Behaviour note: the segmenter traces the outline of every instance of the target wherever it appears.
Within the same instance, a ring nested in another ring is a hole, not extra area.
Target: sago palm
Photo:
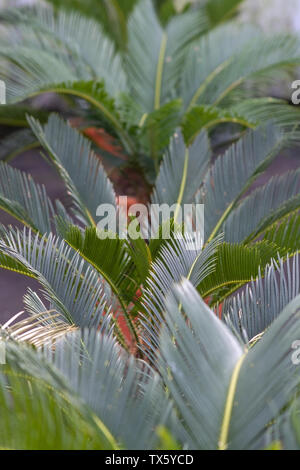
[[[2,12],[1,54],[1,79],[6,82],[8,106],[1,108],[2,122],[19,126],[26,126],[25,114],[29,106],[11,107],[11,103],[17,103],[46,92],[56,92],[67,98],[71,114],[80,115],[81,130],[93,126],[104,127],[121,142],[128,165],[138,165],[152,184],[163,154],[175,129],[181,126],[186,144],[191,144],[201,129],[207,129],[212,136],[215,129],[227,125],[224,140],[236,139],[246,128],[254,128],[271,118],[283,128],[289,127],[296,131],[299,123],[299,110],[290,106],[287,101],[265,97],[264,84],[300,63],[300,49],[299,38],[287,35],[266,37],[253,25],[240,25],[228,20],[241,0],[210,0],[180,14],[172,14],[166,24],[161,24],[151,0],[143,0],[132,2],[111,2],[110,11],[114,18],[118,17],[117,12],[123,11],[126,36],[122,41],[123,47],[117,49],[113,41],[104,33],[103,24],[114,24],[107,17],[107,2],[103,0],[102,6],[92,10],[103,12],[102,24],[73,10],[38,8]],[[19,147],[36,144],[32,134],[24,131],[11,137],[2,153],[5,158],[16,154],[16,140]]]
[[[128,52],[116,53],[97,25],[76,15],[59,13],[56,21],[47,9],[40,16],[9,14],[5,17],[17,24],[19,48],[4,45],[1,50],[6,60],[9,96],[17,101],[47,89],[83,98],[95,107],[88,109],[88,118],[105,119],[136,162],[155,162],[156,172],[150,203],[172,205],[205,204],[203,244],[199,245],[191,234],[182,235],[182,225],[176,209],[171,220],[162,220],[156,238],[105,236],[98,229],[97,208],[105,203],[118,208],[115,191],[89,140],[58,115],[27,116],[28,125],[49,164],[54,167],[67,188],[67,203],[49,200],[45,187],[34,182],[31,176],[2,161],[0,165],[0,207],[24,225],[24,229],[1,226],[0,266],[38,280],[41,288],[37,293],[29,288],[24,298],[25,319],[15,317],[1,328],[0,357],[4,363],[0,368],[0,447],[23,449],[143,449],[166,448],[217,449],[300,448],[298,409],[300,380],[297,349],[300,338],[299,197],[299,170],[274,177],[253,191],[252,185],[278,154],[296,135],[293,108],[276,120],[244,130],[220,157],[213,158],[207,127],[231,116],[232,106],[226,99],[226,107],[210,107],[229,93],[245,79],[276,65],[298,63],[298,40],[283,38],[271,41],[260,38],[246,45],[250,35],[238,30],[239,42],[225,25],[196,40],[200,32],[198,18],[188,13],[170,20],[166,34],[158,24],[150,1],[141,1],[131,15],[128,28]],[[244,111],[260,109],[265,117],[273,113],[263,99],[243,103]],[[182,63],[197,50],[207,54],[200,69],[194,60]],[[170,223],[170,238],[163,239],[163,226]],[[179,95],[182,99],[176,120],[173,112]],[[166,60],[160,60],[159,74],[154,66],[164,50]],[[143,62],[143,45],[147,50],[147,60]],[[143,33],[143,42],[136,38]]]
[[[248,185],[272,159],[285,140],[285,136],[271,125],[249,132],[211,166],[207,134],[203,131],[188,150],[178,132],[165,156],[153,191],[152,202],[182,204],[204,199],[207,208],[206,243],[201,249],[187,233],[182,239],[180,228],[172,221],[171,239],[103,239],[98,236],[96,210],[100,203],[116,204],[114,190],[88,141],[55,114],[44,127],[31,117],[28,122],[44,149],[44,154],[55,167],[66,184],[70,200],[66,208],[58,200],[54,205],[48,198],[44,187],[35,183],[30,176],[17,170],[5,163],[1,163],[1,207],[25,225],[24,230],[2,227],[1,248],[1,266],[37,279],[42,287],[40,292],[28,291],[23,300],[29,317],[15,324],[5,325],[2,331],[7,363],[1,367],[1,416],[4,424],[0,445],[10,448],[143,448],[178,446],[193,448],[262,448],[279,441],[286,447],[298,446],[296,421],[299,374],[292,360],[293,346],[299,334],[299,172],[273,178],[267,185],[243,197]],[[211,311],[199,294],[216,310]],[[123,317],[127,322],[127,328],[119,321]],[[258,206],[257,201],[272,201]]]

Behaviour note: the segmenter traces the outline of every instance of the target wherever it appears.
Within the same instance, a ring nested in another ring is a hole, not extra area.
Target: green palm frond
[[[8,232],[0,241],[0,247],[1,253],[12,258],[23,265],[39,282],[43,288],[42,292],[45,299],[49,304],[49,310],[54,310],[60,314],[60,319],[72,325],[75,324],[82,327],[87,326],[99,326],[104,319],[104,311],[107,299],[104,294],[104,282],[98,273],[84,262],[76,252],[63,241],[50,235],[41,238],[24,229],[23,231]],[[34,313],[42,313],[46,310],[44,305],[40,303],[40,309]]]
[[[25,11],[14,9],[4,13],[4,19],[14,26],[18,25],[18,34],[13,45],[10,40],[7,45],[3,44],[0,52],[9,59],[13,57],[15,62],[24,70],[22,75],[14,78],[17,80],[15,85],[20,84],[24,76],[25,80],[22,88],[24,93],[41,87],[43,80],[48,78],[46,83],[61,83],[67,81],[74,81],[98,79],[102,79],[109,94],[113,96],[122,91],[126,91],[126,76],[123,69],[121,59],[112,43],[103,32],[101,26],[96,22],[76,13],[59,10],[55,15],[52,8],[36,7]],[[39,68],[32,74],[33,69],[27,65],[39,64]],[[47,70],[47,66],[57,65],[56,69]],[[112,76],[117,78],[111,81]],[[21,57],[27,58],[25,62]],[[52,74],[53,80],[49,81]],[[10,87],[8,83],[8,92]]]
[[[23,264],[15,260],[8,256],[6,256],[1,253],[0,254],[0,268],[15,272],[19,274],[26,275],[24,276],[35,278],[35,275],[28,270]],[[2,227],[1,230],[2,232]]]
[[[128,253],[129,257],[132,261],[134,265],[135,269],[135,276],[139,281],[139,285],[143,285],[149,273],[151,262],[155,257],[154,251],[151,250],[151,238],[149,241],[143,238],[141,231],[141,229],[138,230],[139,236],[131,236],[130,230],[128,230],[128,238],[126,241],[126,249]],[[159,240],[155,239],[155,241],[159,244]]]
[[[278,36],[270,38],[266,38],[253,27],[231,24],[227,24],[217,28],[200,39],[197,45],[191,48],[185,62],[181,83],[180,94],[183,98],[184,106],[188,111],[194,104],[202,104],[218,106],[231,92],[241,86],[246,79],[281,67],[298,63],[300,55],[299,42],[297,38],[286,36]]]
[[[184,136],[186,142],[192,142],[202,129],[208,129],[213,126],[224,123],[233,123],[248,128],[255,128],[258,122],[253,118],[249,117],[245,114],[240,113],[233,111],[230,109],[224,109],[212,106],[204,105],[194,105],[185,115],[182,124],[182,129]]]
[[[180,132],[177,132],[170,143],[169,149],[166,153],[159,172],[151,199],[152,204],[160,205],[167,204],[170,206],[177,204],[177,209],[175,209],[174,222],[183,223],[178,219],[180,206],[182,209],[185,204],[189,204],[193,203],[196,194],[201,185],[210,162],[211,152],[207,134],[204,130],[197,138],[191,146],[187,147]]]
[[[70,388],[65,379],[59,371],[37,353],[33,349],[10,340],[5,340],[6,356],[6,365],[0,367],[0,413],[2,425],[0,435],[1,448],[13,450],[20,449],[32,450],[41,449],[57,450],[70,449],[118,449],[117,443],[106,427]]]
[[[184,106],[186,110],[190,110],[192,106],[200,103],[213,104],[208,102],[203,101],[202,96],[208,86],[220,73],[224,69],[230,64],[233,59],[243,48],[247,44],[257,35],[261,35],[256,27],[245,25],[237,25],[232,23],[220,26],[202,37],[189,51],[186,57],[181,79],[179,93],[183,100]]]
[[[159,424],[164,425],[171,421],[171,404],[167,396],[164,392],[160,378],[145,364],[136,360],[125,353],[111,336],[101,335],[94,330],[85,330],[70,333],[63,339],[57,342],[54,355],[49,348],[44,353],[49,361],[50,359],[65,378],[76,395],[79,395],[84,402],[99,418],[110,431],[120,445],[132,449],[152,449],[158,441],[158,437],[155,431]]]
[[[283,249],[287,253],[294,253],[299,251],[300,239],[300,224],[299,211],[297,210],[294,214],[284,217],[279,223],[277,222],[272,225],[265,233],[263,239],[276,244],[280,249],[281,254]]]
[[[299,376],[291,361],[290,353],[292,342],[299,337],[299,295],[281,313],[261,340],[249,351],[243,350],[229,330],[209,309],[201,299],[189,282],[185,281],[181,285],[174,288],[166,303],[166,324],[161,333],[159,350],[157,354],[161,372],[177,410],[189,435],[189,447],[196,449],[254,449],[263,447],[266,428],[278,415],[283,408],[288,406],[299,383]]]
[[[31,176],[24,172],[18,170],[5,163],[0,161],[0,208],[34,230],[43,233],[51,231],[51,222],[54,216],[54,208],[48,196],[47,196],[45,187],[34,182]]]
[[[44,148],[49,154],[55,166],[58,170],[66,185],[69,193],[75,206],[74,209],[76,216],[80,218],[86,225],[96,225],[95,221],[96,217],[97,209],[100,204],[109,204],[115,207],[115,195],[112,184],[108,179],[104,170],[98,158],[92,150],[90,141],[86,139],[76,130],[56,115],[51,115],[47,124],[43,127],[38,122],[31,118],[29,120],[32,129]]]
[[[142,124],[141,131],[141,144],[145,151],[153,160],[156,168],[157,169],[160,162],[162,152],[168,147],[170,139],[179,125],[181,116],[181,100],[174,100],[162,106],[158,109],[148,114],[147,117],[141,117],[141,123],[145,118],[145,122]]]
[[[150,331],[147,325],[152,322],[154,315],[160,324],[163,320],[163,313],[165,309],[165,300],[166,296],[176,282],[180,282],[183,278],[187,278],[196,288],[208,276],[214,271],[216,260],[216,253],[221,241],[220,237],[209,244],[203,249],[190,235],[185,235],[185,237],[181,237],[175,234],[175,238],[162,246],[154,262],[152,263],[149,275],[146,281],[141,302],[142,310],[146,312],[147,318],[144,318],[141,322],[148,332]],[[158,344],[159,325],[157,323],[155,331],[151,331],[151,336],[147,341],[148,347],[152,343]]]
[[[179,18],[173,17],[164,30],[160,24],[151,0],[142,0],[138,4],[129,19],[128,26],[128,44],[127,67],[128,81],[131,87],[131,93],[145,114],[158,109],[170,99],[180,77],[188,44],[196,38],[206,27],[206,20],[200,12],[193,13],[188,12]]]
[[[121,48],[126,47],[127,35],[127,19],[138,0],[100,0],[87,0],[83,2],[79,0],[64,0],[64,8],[71,10],[76,10],[86,16],[101,23],[107,34],[108,34],[115,40],[117,45]],[[47,2],[52,4],[57,8],[61,7],[61,2],[58,0],[47,0]]]
[[[210,25],[217,25],[231,18],[235,14],[237,10],[240,5],[244,0],[205,0],[204,4],[204,8],[208,17],[210,21]]]
[[[128,250],[126,241],[119,238],[116,234],[112,234],[114,238],[108,238],[106,233],[103,239],[100,232],[93,228],[86,228],[84,235],[78,227],[74,226],[68,229],[64,236],[67,243],[75,250],[79,252],[80,256],[84,259],[105,279],[120,302],[127,323],[130,331],[138,342],[138,336],[135,327],[127,311],[126,306],[133,300],[134,295],[140,284],[139,271],[135,269],[135,266]]]
[[[233,243],[239,243],[255,239],[261,233],[278,220],[283,217],[299,208],[300,204],[299,186],[300,184],[300,170],[273,177],[269,180],[267,184],[253,191],[250,196],[242,200],[239,206],[231,212],[223,226],[226,241]]]
[[[217,253],[215,271],[203,280],[199,287],[199,290],[203,298],[213,295],[213,302],[222,299],[240,287],[249,282],[258,275],[260,269],[266,266],[272,258],[276,258],[279,252],[279,248],[274,244],[267,241],[262,241],[248,246],[224,243],[220,246]]]
[[[265,169],[282,147],[285,141],[285,135],[281,133],[278,129],[270,124],[247,132],[245,136],[227,150],[225,154],[217,158],[217,159],[205,178],[204,185],[199,194],[199,202],[205,204],[205,230],[206,236],[211,238],[223,230],[224,223],[232,211],[236,206],[241,197],[260,173]]]
[[[139,279],[135,270],[132,260],[129,255],[127,248],[127,241],[119,238],[116,234],[111,234],[116,238],[101,237],[101,233],[94,228],[87,228],[84,233],[76,226],[71,226],[64,235],[66,242],[94,267],[107,281],[115,293],[121,300],[129,302],[132,298],[139,285]]]
[[[274,70],[299,64],[300,55],[300,44],[298,38],[283,35],[270,38],[262,38],[256,37],[235,56],[231,56],[224,68],[220,67],[221,71],[205,86],[200,98],[201,102],[207,104],[218,105],[249,78],[259,78],[260,75],[270,74]]]
[[[245,119],[259,123],[261,123],[272,120],[273,123],[281,127],[290,129],[294,126],[299,127],[299,122],[300,112],[298,107],[290,105],[287,101],[268,97],[270,98],[260,98],[244,99],[227,110],[245,117]]]
[[[237,104],[227,108],[223,108],[207,105],[194,105],[185,115],[183,119],[182,126],[183,133],[186,141],[191,142],[203,128],[208,129],[226,123],[231,123],[239,126],[242,130],[245,128],[254,128],[261,124],[271,120],[273,124],[290,132],[289,139],[293,142],[297,142],[297,131],[299,124],[299,110],[296,106],[292,106],[283,100],[271,98],[256,98],[243,100]]]
[[[239,334],[243,341],[247,342],[265,331],[273,322],[287,304],[300,294],[300,277],[299,254],[290,259],[285,260],[279,257],[278,261],[272,260],[271,264],[267,265],[264,270],[260,269],[259,275],[246,286],[243,291],[225,301],[222,308],[222,316],[228,325],[234,329]]]

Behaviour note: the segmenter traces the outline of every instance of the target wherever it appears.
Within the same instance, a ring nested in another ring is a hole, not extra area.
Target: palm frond
[[[203,188],[201,189],[198,202],[205,204],[205,229],[206,237],[213,237],[223,229],[223,224],[238,202],[241,197],[255,179],[267,166],[282,147],[285,141],[285,137],[272,123],[247,132],[245,136],[229,148],[223,156],[218,157],[213,166],[208,173],[205,179]]]
[[[68,382],[72,390],[81,397],[84,401],[107,427],[121,445],[131,449],[150,449],[154,447],[159,438],[155,432],[158,425],[163,425],[170,421],[171,405],[163,389],[160,378],[145,364],[127,356],[111,336],[101,335],[94,330],[85,330],[71,333],[56,343],[55,353],[51,350],[45,350],[45,355],[60,371]]]
[[[267,184],[253,191],[250,196],[244,199],[237,208],[232,211],[223,225],[223,229],[225,236],[225,240],[232,243],[238,243],[255,239],[262,232],[279,219],[300,207],[300,197],[299,193],[300,183],[300,170],[273,177],[269,180]]]
[[[126,47],[127,39],[127,19],[138,0],[103,0],[100,5],[99,0],[86,0],[84,3],[79,0],[65,0],[63,7],[72,11],[76,10],[86,16],[101,23],[107,34],[111,36],[119,47],[122,48]],[[58,0],[47,0],[47,2],[53,4],[56,8],[61,8],[61,2]]]
[[[18,314],[13,316],[6,324],[1,327],[1,331],[4,331],[12,339],[20,343],[25,342],[38,348],[48,343],[52,343],[72,331],[75,327],[67,324],[59,320],[59,314],[57,313],[45,310],[44,312],[32,315],[20,321],[16,321],[19,316],[25,312],[21,312]]]
[[[280,222],[274,223],[264,234],[263,239],[272,243],[275,243],[280,249],[280,253],[284,252],[289,253],[294,253],[299,251],[300,239],[300,224],[299,211],[296,211],[293,215],[289,215],[283,218]]]
[[[104,295],[103,280],[97,272],[85,263],[76,252],[63,241],[50,234],[47,238],[32,235],[31,231],[24,228],[23,232],[7,232],[6,236],[0,240],[0,249],[3,254],[12,258],[23,265],[39,282],[43,288],[43,296],[49,304],[49,310],[54,310],[60,314],[60,319],[72,325],[85,326],[98,326],[105,318],[104,312],[106,299]],[[42,313],[46,306],[40,305],[40,310],[33,313]]]
[[[222,307],[222,316],[228,325],[238,333],[242,340],[247,342],[265,331],[273,322],[286,305],[293,300],[296,296],[300,294],[300,275],[299,256],[297,255],[290,259],[286,259],[278,258],[278,262],[274,260],[263,269],[259,269],[259,275],[254,279],[240,292],[235,296],[226,299]]]
[[[260,267],[264,267],[270,262],[272,258],[276,258],[279,252],[278,246],[266,241],[263,241],[247,246],[235,244],[233,245],[225,243],[220,246],[217,253],[215,271],[203,280],[199,287],[199,291],[204,298],[213,295],[213,303],[227,296],[238,288],[251,281],[252,278],[258,275]]]
[[[290,353],[292,342],[299,337],[299,296],[286,307],[261,340],[249,351],[243,350],[232,334],[203,302],[189,282],[185,281],[180,285],[174,288],[166,303],[166,324],[161,333],[158,357],[161,372],[177,410],[189,435],[189,447],[200,449],[252,449],[263,447],[266,428],[279,414],[281,410],[288,406],[299,383],[299,376],[291,361]]]
[[[249,117],[245,114],[239,113],[230,109],[224,109],[212,106],[204,105],[194,105],[184,116],[182,124],[182,129],[184,136],[186,142],[192,142],[202,129],[208,129],[211,127],[224,123],[232,123],[249,128],[255,128],[257,124],[256,120],[250,116]]]
[[[214,26],[225,21],[229,19],[235,14],[237,10],[240,5],[244,0],[205,0],[203,9],[204,8],[208,17],[210,22],[210,26]]]
[[[158,344],[160,325],[163,321],[163,317],[165,309],[165,299],[175,282],[180,282],[183,278],[187,278],[196,287],[208,276],[215,270],[216,252],[221,241],[220,237],[209,244],[203,249],[193,240],[191,236],[179,237],[175,235],[174,239],[162,246],[154,262],[152,263],[149,275],[146,281],[141,302],[141,306],[145,314],[141,321],[144,331],[144,341],[149,359],[152,360],[152,350],[153,346]]]
[[[204,130],[195,140],[193,144],[189,147],[186,146],[181,133],[177,132],[171,141],[168,152],[166,153],[159,172],[151,199],[152,204],[158,205],[167,204],[171,206],[175,204],[177,205],[174,216],[174,222],[183,223],[179,219],[179,209],[184,207],[185,204],[191,204],[195,201],[195,196],[202,183],[205,174],[208,168],[211,156],[211,152],[207,134]]]
[[[35,279],[35,275],[28,270],[23,264],[15,260],[8,256],[4,255],[2,254],[4,253],[0,253],[0,268],[15,272]],[[0,231],[3,232],[3,230]]]
[[[162,152],[168,147],[171,136],[173,135],[180,122],[181,106],[181,100],[174,100],[163,105],[158,109],[148,114],[141,129],[141,136],[140,138],[142,147],[147,154],[153,159],[156,168],[158,168]]]
[[[295,126],[298,127],[300,114],[298,107],[290,105],[287,101],[270,97],[266,98],[259,98],[245,99],[228,109],[233,113],[244,116],[248,121],[260,123],[272,120],[273,123],[285,129],[290,129]]]
[[[208,86],[214,79],[214,77],[218,77],[222,70],[227,68],[235,58],[236,55],[257,35],[261,36],[257,28],[253,26],[243,25],[237,25],[233,23],[229,23],[218,27],[202,37],[190,49],[186,56],[181,78],[179,93],[183,100],[184,108],[188,111],[193,105],[200,104],[214,104],[211,102],[202,100],[202,96]]]
[[[52,204],[46,193],[45,187],[34,182],[31,176],[24,172],[18,170],[5,163],[0,161],[0,208],[34,230],[43,233],[51,231],[51,222],[54,216],[54,209]]]
[[[143,113],[147,114],[158,109],[172,97],[172,93],[179,79],[183,64],[187,45],[206,28],[206,18],[199,12],[188,12],[172,19],[164,30],[161,26],[151,0],[142,0],[137,5],[129,19],[128,26],[128,39],[127,72],[131,90],[136,102],[141,106]]]
[[[300,56],[300,47],[299,38],[286,35],[280,35],[271,37],[261,38],[257,36],[248,44],[236,55],[232,55],[228,62],[224,67],[220,66],[219,73],[215,74],[211,81],[205,86],[200,98],[201,102],[207,104],[218,105],[249,78],[253,77],[259,79],[259,75],[271,74],[274,70],[299,64]]]
[[[135,292],[139,286],[139,280],[130,256],[127,249],[127,242],[121,239],[115,234],[114,238],[102,237],[100,232],[93,228],[87,228],[84,233],[76,226],[71,226],[64,235],[64,239],[72,248],[80,253],[82,257],[90,263],[107,281],[111,286],[116,295],[122,300],[131,301]]]
[[[98,23],[75,12],[68,12],[60,10],[55,14],[52,8],[36,7],[32,9],[20,10],[16,9],[7,11],[3,14],[8,23],[17,26],[18,33],[15,37],[15,44],[10,43],[1,47],[1,52],[9,61],[13,57],[15,62],[23,71],[19,77],[13,77],[20,86],[20,90],[24,96],[35,89],[41,88],[41,84],[45,79],[49,83],[61,83],[66,81],[93,80],[102,79],[109,94],[113,96],[122,91],[126,91],[126,77],[122,66],[122,62],[112,42],[106,36]],[[38,67],[34,74],[31,67],[35,62]],[[48,70],[47,67],[56,65],[55,69]],[[22,77],[26,78],[22,87]],[[8,82],[8,92],[11,87]],[[117,78],[111,80],[112,76]]]
[[[0,377],[0,413],[2,425],[0,432],[0,447],[12,450],[19,449],[34,450],[39,449],[60,450],[71,449],[75,450],[79,448],[86,449],[110,450],[118,448],[116,441],[105,426],[70,388],[62,374],[39,354],[29,347],[4,338],[6,355],[6,366],[1,366]]]
[[[92,150],[90,141],[86,139],[76,130],[56,115],[51,115],[47,124],[43,128],[39,122],[29,117],[29,121],[32,129],[41,144],[49,154],[65,183],[75,206],[75,214],[87,225],[96,225],[95,220],[98,206],[101,204],[109,204],[115,207],[115,195],[112,184],[108,179],[104,170],[98,158]]]

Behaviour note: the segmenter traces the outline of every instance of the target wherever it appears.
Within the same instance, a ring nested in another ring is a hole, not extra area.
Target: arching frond
[[[284,144],[285,138],[283,134],[275,127],[270,124],[266,126],[262,126],[252,131],[248,131],[245,136],[229,148],[223,156],[218,157],[213,166],[208,173],[205,179],[204,185],[199,196],[200,201],[205,204],[205,229],[206,237],[213,237],[223,229],[223,225],[225,221],[234,208],[241,197],[261,171],[265,169]]]
[[[196,194],[201,185],[209,164],[211,156],[211,152],[207,134],[204,130],[190,147],[186,147],[182,136],[180,132],[176,133],[172,140],[168,151],[165,156],[160,168],[151,200],[152,204],[167,204],[170,206],[177,203],[178,207],[175,211],[174,222],[183,223],[179,218],[179,209],[184,207],[184,205],[193,203]]]
[[[212,106],[204,105],[194,105],[185,115],[183,119],[182,128],[186,143],[187,142],[192,142],[202,129],[208,129],[219,124],[226,123],[234,123],[249,128],[255,128],[257,123],[254,118],[252,118],[237,112],[230,109],[224,109]]]
[[[25,342],[38,348],[48,343],[52,343],[75,329],[75,327],[67,324],[59,319],[59,314],[57,313],[45,310],[45,311],[28,317],[24,319],[17,321],[17,319],[23,312],[13,316],[6,324],[1,327],[1,331],[5,331],[8,336],[18,342]]]
[[[6,366],[1,365],[0,376],[0,414],[2,425],[0,432],[0,448],[14,450],[19,449],[32,450],[41,449],[46,450],[87,449],[110,450],[118,448],[116,441],[106,427],[70,388],[66,380],[58,370],[45,360],[32,349],[11,340],[5,340]]]
[[[263,38],[256,34],[254,38],[239,51],[236,55],[232,55],[225,67],[220,67],[218,71],[209,83],[205,87],[200,99],[202,103],[218,105],[236,89],[242,85],[246,79],[253,77],[258,77],[263,74],[270,73],[274,70],[299,64],[300,56],[300,43],[297,37],[286,35],[281,35]]]
[[[112,184],[108,179],[106,174],[98,158],[92,151],[90,141],[86,139],[76,130],[56,115],[51,115],[47,124],[43,128],[37,120],[29,117],[29,121],[33,131],[43,147],[49,153],[52,160],[64,181],[75,206],[75,214],[87,225],[96,225],[95,221],[97,209],[100,204],[109,204],[115,207],[115,195]]]
[[[5,12],[4,17],[10,24],[18,26],[18,35],[14,35],[15,43],[9,42],[6,47],[2,45],[1,52],[9,61],[13,57],[15,62],[23,69],[23,73],[18,77],[14,77],[17,83],[22,87],[22,78],[25,78],[22,89],[23,96],[32,92],[36,87],[41,88],[42,80],[48,80],[44,85],[68,81],[91,80],[103,79],[107,90],[113,97],[122,91],[126,91],[126,77],[122,65],[122,61],[110,39],[106,37],[98,23],[75,12],[67,12],[60,9],[55,15],[51,7],[36,7],[31,9],[22,10],[16,9]],[[34,63],[39,64],[39,68],[33,74],[33,69],[29,66]],[[55,69],[50,70],[46,68],[56,65]],[[11,86],[8,82],[8,92]],[[110,77],[116,77],[113,81]]]
[[[180,90],[180,95],[183,99],[185,109],[189,110],[193,105],[202,103],[213,104],[213,102],[205,101],[202,98],[207,86],[213,81],[214,77],[218,77],[221,71],[227,67],[233,61],[235,57],[254,37],[261,36],[261,34],[256,27],[252,26],[229,23],[218,27],[202,37],[198,41],[189,51],[186,56],[181,78]]]
[[[146,114],[158,109],[170,99],[180,77],[188,44],[206,28],[206,20],[200,12],[191,12],[172,18],[164,31],[160,24],[151,0],[142,0],[137,5],[129,19],[128,26],[128,44],[127,67],[128,80],[134,97]]]
[[[54,211],[53,206],[46,193],[45,187],[34,182],[31,176],[12,167],[4,162],[0,162],[0,208],[34,230],[43,233],[51,231],[51,222],[54,216]]]
[[[190,447],[200,449],[246,449],[261,448],[266,427],[271,421],[275,419],[283,408],[287,407],[299,382],[299,376],[291,362],[290,351],[293,340],[299,336],[300,328],[298,320],[300,304],[299,296],[285,308],[266,334],[250,351],[244,351],[227,328],[208,308],[190,284],[186,281],[174,288],[166,303],[166,324],[161,334],[159,352],[160,369],[176,408],[188,433]]]
[[[55,354],[52,350],[45,351],[46,356],[61,372],[75,394],[79,395],[107,427],[121,445],[131,449],[153,449],[159,438],[155,432],[159,424],[163,425],[170,421],[171,405],[163,389],[160,378],[147,365],[127,356],[121,349],[112,337],[101,336],[94,330],[79,332],[73,332],[62,340],[56,343]]]
[[[151,361],[153,360],[152,353],[152,348],[158,345],[160,330],[163,319],[165,308],[165,299],[175,282],[179,282],[185,277],[196,287],[208,276],[215,270],[216,252],[221,240],[220,237],[209,244],[203,249],[196,243],[191,236],[180,237],[176,236],[169,243],[165,243],[151,266],[150,272],[145,284],[141,305],[145,315],[142,319],[141,323],[144,329],[144,341],[146,353]]]
[[[299,213],[297,210],[296,213],[292,215],[288,215],[279,222],[281,223],[276,223],[265,232],[264,236],[264,240],[270,241],[271,243],[275,243],[280,249],[280,254],[283,251],[290,253],[294,253],[299,251],[300,239],[300,222]]]
[[[297,106],[291,106],[287,101],[271,98],[256,98],[252,99],[244,99],[237,104],[230,107],[223,108],[209,105],[193,105],[190,109],[184,116],[182,124],[183,133],[186,141],[191,142],[203,128],[208,129],[212,128],[224,123],[232,123],[244,128],[254,128],[268,121],[272,121],[273,124],[289,132],[288,138],[292,142],[296,142],[297,134],[295,130],[299,125],[299,120],[300,114]]]
[[[277,245],[265,241],[261,241],[249,246],[239,245],[237,244],[233,245],[225,243],[220,246],[217,253],[215,271],[203,280],[199,287],[199,291],[204,298],[213,295],[212,299],[214,303],[221,300],[240,287],[251,281],[252,278],[258,275],[260,267],[264,267],[270,262],[272,258],[276,258],[279,252]]]
[[[273,123],[283,128],[291,129],[292,126],[299,126],[299,122],[300,112],[298,107],[290,105],[287,101],[269,97],[267,98],[257,98],[241,100],[241,101],[230,108],[231,112],[236,113],[243,116],[252,122],[263,123],[272,120]]]
[[[280,176],[276,176],[270,179],[267,184],[253,191],[250,196],[242,200],[239,206],[231,212],[223,226],[224,236],[225,240],[232,243],[239,243],[244,241],[254,239],[277,220],[294,211],[300,206],[300,170],[292,171]]]
[[[105,301],[103,280],[97,272],[85,263],[83,259],[76,253],[63,241],[50,234],[48,237],[33,236],[31,232],[25,230],[21,232],[8,232],[4,238],[0,240],[0,249],[2,253],[14,259],[23,265],[28,271],[32,273],[42,286],[44,297],[49,304],[49,309],[54,310],[60,314],[60,319],[79,326],[98,326],[104,318]]]
[[[87,228],[84,233],[76,226],[71,226],[64,235],[65,239],[70,246],[80,253],[82,257],[90,263],[111,286],[114,292],[119,296],[121,300],[131,301],[135,292],[139,286],[139,280],[130,256],[127,249],[127,245],[126,241],[119,238],[116,234],[111,234],[116,238],[101,237],[101,233],[93,228]]]
[[[222,309],[222,316],[229,326],[233,327],[235,331],[239,334],[243,341],[249,341],[265,331],[273,322],[286,305],[293,300],[296,296],[300,294],[300,277],[299,254],[291,259],[284,260],[279,258],[277,262],[274,260],[266,266],[264,270],[260,269],[257,278],[253,280],[239,293],[236,296],[228,298],[224,303]]]

